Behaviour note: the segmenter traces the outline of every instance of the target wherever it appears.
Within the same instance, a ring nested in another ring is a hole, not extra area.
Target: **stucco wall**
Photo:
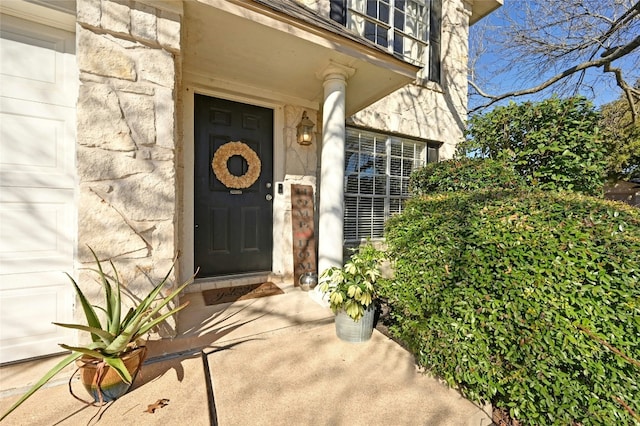
[[[98,0],[77,0],[77,56],[80,84],[77,112],[77,165],[79,182],[78,243],[78,260],[85,266],[93,260],[87,247],[92,247],[102,259],[113,259],[133,298],[144,295],[168,272],[176,251],[176,133],[175,88],[180,66],[180,34],[181,18],[179,9],[164,10],[138,2]],[[99,297],[99,288],[88,271],[79,270],[79,280],[93,298]]]
[[[418,85],[409,85],[384,98],[349,118],[347,123],[389,132],[395,132],[407,136],[427,139],[443,143],[440,152],[440,159],[451,158],[455,152],[455,146],[462,140],[467,114],[467,75],[469,20],[471,14],[470,5],[463,0],[443,0],[442,41],[442,84],[429,83]],[[329,0],[300,0],[307,6],[328,17]]]

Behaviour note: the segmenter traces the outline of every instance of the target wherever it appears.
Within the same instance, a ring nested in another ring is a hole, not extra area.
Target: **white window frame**
[[[345,200],[344,234],[346,244],[357,243],[369,240],[383,240],[384,225],[388,218],[402,211],[405,200],[411,196],[408,190],[409,176],[412,171],[430,162],[437,161],[439,144],[422,140],[396,136],[354,127],[347,127],[347,139],[345,149],[345,179],[344,186]]]
[[[347,28],[370,40],[365,33],[367,23],[386,30],[387,46],[382,45],[375,40],[371,41],[388,49],[390,53],[401,56],[405,61],[424,67],[429,62],[429,50],[430,0],[402,0],[404,7],[402,14],[396,6],[401,6],[401,0],[347,0]],[[368,8],[374,4],[377,10],[388,5],[388,16],[386,22],[368,14]],[[405,19],[401,28],[395,26],[397,14],[403,15]],[[402,52],[395,51],[395,42],[400,37],[403,42]]]

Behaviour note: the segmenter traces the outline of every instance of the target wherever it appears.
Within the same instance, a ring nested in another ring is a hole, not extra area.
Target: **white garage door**
[[[63,272],[73,273],[76,220],[75,189],[75,105],[77,97],[77,82],[74,34],[6,15],[0,15],[0,253],[0,364],[62,351],[58,343],[69,341],[69,332],[51,322],[72,322],[74,295],[69,281]]]

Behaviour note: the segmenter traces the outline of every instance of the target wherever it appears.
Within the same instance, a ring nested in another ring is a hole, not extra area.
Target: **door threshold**
[[[282,281],[280,277],[275,275],[270,271],[266,271],[262,272],[256,272],[210,277],[195,279],[194,283],[185,288],[184,293],[192,293],[201,292],[207,290],[225,288],[258,284],[270,281],[278,283]]]

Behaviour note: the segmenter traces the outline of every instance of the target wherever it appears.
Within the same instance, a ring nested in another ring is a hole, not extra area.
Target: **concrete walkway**
[[[412,356],[393,341],[376,331],[369,342],[358,344],[342,342],[335,335],[332,313],[311,301],[306,293],[291,287],[286,294],[225,305],[205,306],[200,293],[188,294],[191,304],[181,319],[181,337],[171,341],[151,342],[149,357],[129,393],[100,411],[70,397],[66,383],[40,390],[6,419],[1,425],[221,425],[453,425],[485,426],[492,424],[486,412],[436,380],[418,372]],[[4,368],[0,370],[3,397],[0,401],[0,411],[4,412],[19,396],[17,387],[13,391],[7,387],[16,370]],[[152,413],[146,412],[148,405],[167,398],[168,404]],[[72,387],[78,396],[85,398],[86,394],[77,380],[72,380]]]

